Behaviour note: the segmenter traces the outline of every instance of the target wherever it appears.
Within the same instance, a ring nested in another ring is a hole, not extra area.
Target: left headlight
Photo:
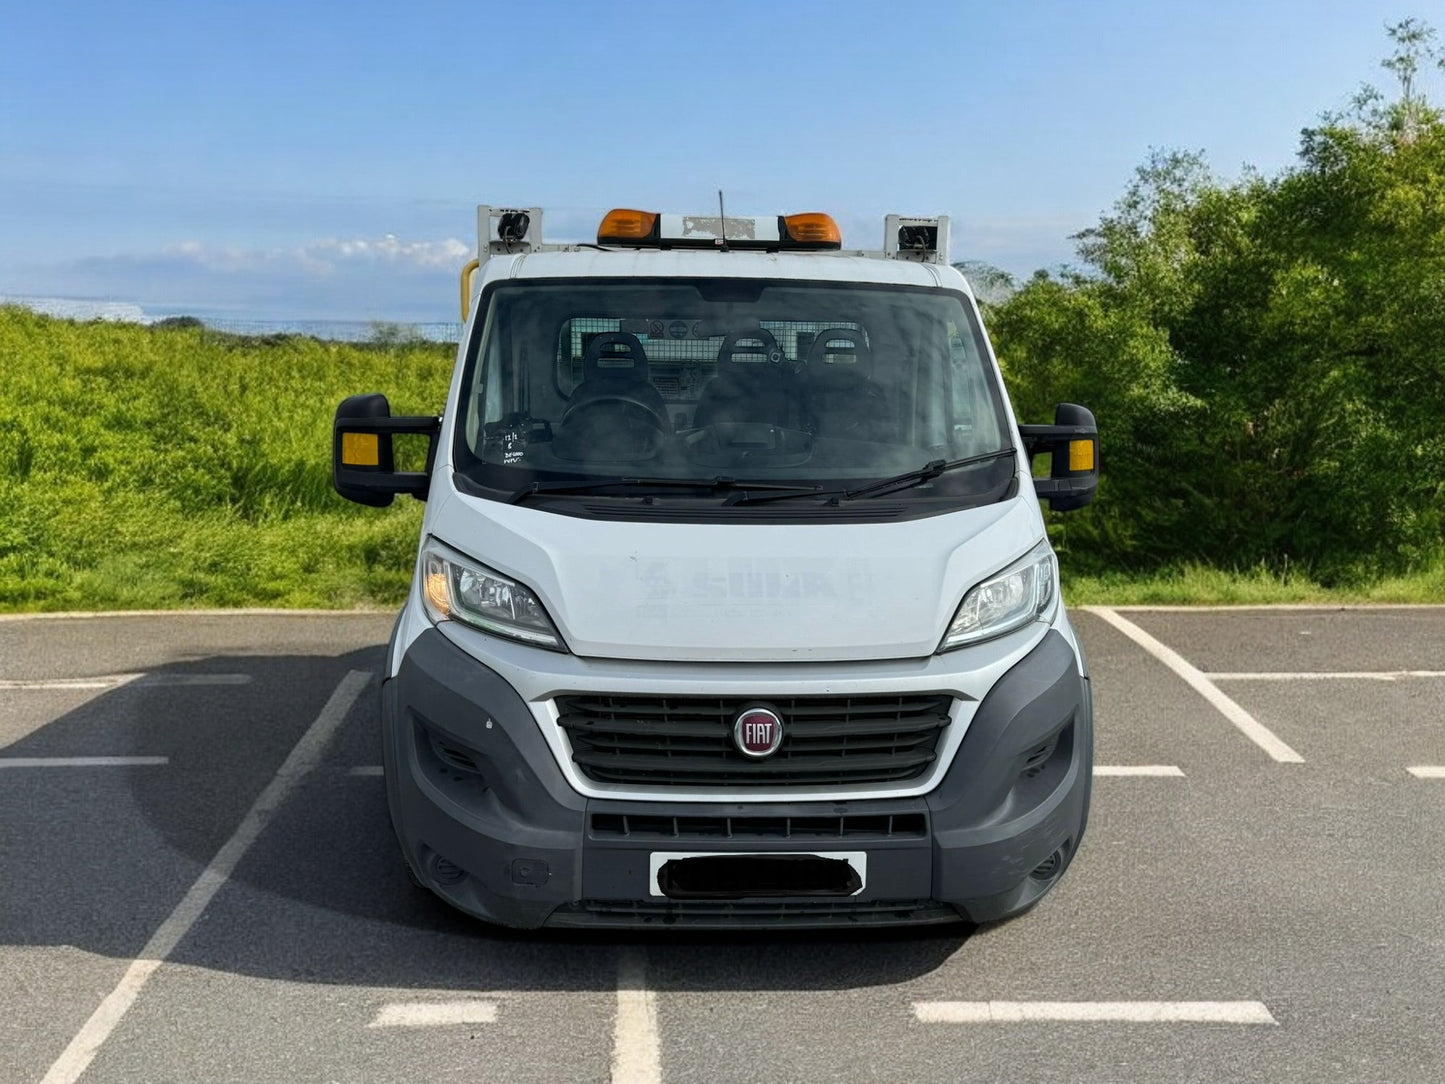
[[[566,649],[539,599],[529,588],[465,557],[434,539],[429,539],[423,549],[423,597],[427,613],[433,622],[454,619],[492,633],[536,646],[562,651]]]
[[[938,649],[946,651],[999,636],[1042,618],[1047,620],[1052,614],[1057,596],[1057,574],[1055,557],[1046,539],[1018,561],[994,576],[976,585],[966,593]]]

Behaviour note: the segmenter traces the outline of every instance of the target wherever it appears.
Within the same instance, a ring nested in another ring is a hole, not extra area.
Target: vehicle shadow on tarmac
[[[0,942],[12,945],[66,945],[115,958],[134,958],[226,841],[349,669],[374,675],[315,769],[299,781],[170,960],[260,978],[420,990],[615,990],[619,946],[642,948],[651,986],[673,990],[828,990],[901,983],[937,969],[969,939],[972,926],[723,934],[665,931],[512,931],[491,927],[459,913],[409,882],[390,826],[382,779],[349,769],[381,764],[377,682],[384,654],[379,646],[336,657],[240,655],[208,657],[155,669],[139,681],[100,694],[4,749],[7,757],[125,756],[170,758],[165,766],[13,770],[1,795]],[[208,684],[217,675],[231,675],[230,683]]]

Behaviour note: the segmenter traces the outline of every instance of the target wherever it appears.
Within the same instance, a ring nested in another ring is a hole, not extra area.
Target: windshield
[[[987,456],[1005,448],[1001,405],[972,314],[961,295],[935,290],[870,285],[726,280],[631,280],[505,284],[492,291],[485,323],[464,375],[457,453],[458,470],[483,487],[511,492],[576,489],[589,497],[637,496],[649,479],[667,501],[707,497],[675,482],[694,479],[702,486],[752,482],[834,493],[945,461],[984,457],[976,467],[914,480],[907,496],[925,498],[995,487],[1015,470],[1010,460],[988,461]]]

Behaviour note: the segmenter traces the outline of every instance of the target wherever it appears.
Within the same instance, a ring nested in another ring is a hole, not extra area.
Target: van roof
[[[795,254],[739,251],[619,249],[615,250],[582,249],[564,252],[537,252],[521,255],[493,257],[482,266],[482,283],[505,278],[711,278],[735,277],[811,281],[827,281],[948,288],[973,295],[964,277],[951,266],[902,260],[883,259],[844,252]]]

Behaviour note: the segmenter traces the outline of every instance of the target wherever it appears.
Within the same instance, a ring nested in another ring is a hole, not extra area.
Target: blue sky
[[[723,187],[731,214],[826,209],[841,221],[849,245],[878,246],[885,212],[953,214],[953,259],[984,259],[1019,275],[1072,259],[1071,234],[1094,223],[1153,147],[1201,149],[1220,175],[1235,177],[1246,162],[1272,174],[1292,161],[1301,128],[1345,104],[1363,81],[1390,88],[1384,24],[1430,11],[1371,0],[996,2],[547,2],[165,2],[9,0],[0,37],[0,294],[106,298],[249,318],[455,320],[455,274],[473,246],[476,203],[542,205],[551,237],[585,239],[608,206],[706,211]],[[1438,102],[1440,78],[1430,75],[1424,85]]]

